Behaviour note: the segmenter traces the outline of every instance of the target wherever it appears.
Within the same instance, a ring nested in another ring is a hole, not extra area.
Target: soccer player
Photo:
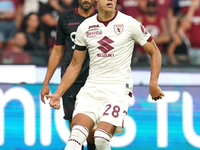
[[[45,104],[44,97],[44,96],[49,94],[49,82],[60,62],[63,56],[63,59],[61,71],[61,75],[62,77],[66,69],[69,65],[71,61],[73,54],[75,46],[74,41],[76,33],[77,27],[88,17],[93,15],[97,13],[97,10],[93,7],[94,5],[94,0],[79,0],[79,7],[62,14],[59,19],[58,24],[57,31],[57,35],[53,49],[49,59],[48,67],[41,92],[41,99]],[[88,75],[89,65],[89,58],[87,53],[85,57],[85,54],[83,57],[84,61],[82,70],[80,72],[78,77],[72,86],[62,95],[64,111],[65,114],[64,119],[68,120],[69,122],[70,128],[71,130],[71,123],[72,115],[76,98],[76,96],[81,87],[85,84],[86,79]],[[95,147],[91,140],[87,140],[89,141],[87,145],[88,150],[95,150]]]
[[[126,116],[132,95],[132,87],[131,66],[130,68],[132,54],[135,41],[137,41],[146,51],[151,57],[151,74],[149,86],[149,91],[153,100],[158,100],[163,98],[164,94],[158,85],[158,79],[161,66],[161,54],[149,32],[141,25],[141,23],[131,17],[126,15],[115,9],[116,4],[116,0],[97,0],[98,14],[95,15],[84,20],[77,30],[75,41],[76,46],[72,60],[63,77],[62,80],[54,94],[48,95],[45,97],[50,98],[50,106],[56,109],[60,109],[60,98],[64,93],[73,83],[77,77],[81,69],[87,49],[89,53],[90,61],[89,75],[84,86],[82,87],[77,96],[72,122],[73,128],[68,142],[64,150],[80,150],[82,144],[87,137],[90,130],[95,128],[94,137],[95,145],[97,150],[110,150],[110,141],[113,135],[123,133],[123,127],[124,117]]]

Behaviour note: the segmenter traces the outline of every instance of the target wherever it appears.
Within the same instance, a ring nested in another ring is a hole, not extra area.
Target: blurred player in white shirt
[[[56,109],[60,109],[60,98],[63,94],[74,82],[82,66],[87,48],[88,50],[90,58],[90,68],[88,77],[86,83],[77,96],[72,122],[73,128],[68,142],[64,150],[79,150],[87,137],[90,130],[94,128],[96,129],[94,133],[94,140],[97,150],[110,150],[110,141],[113,135],[122,133],[123,129],[124,119],[127,113],[132,94],[132,86],[131,69],[130,67],[132,54],[135,41],[139,43],[151,57],[151,69],[150,86],[149,91],[153,100],[163,99],[164,94],[158,86],[158,79],[161,66],[161,54],[153,39],[146,29],[137,21],[131,17],[124,14],[116,10],[115,11],[116,0],[97,0],[98,14],[86,19],[78,28],[75,41],[76,46],[71,63],[64,75],[55,93],[46,97],[50,99],[49,105]]]

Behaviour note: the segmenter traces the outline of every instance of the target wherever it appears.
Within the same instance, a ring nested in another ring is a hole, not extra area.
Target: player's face
[[[85,11],[86,11],[90,10],[93,6],[95,1],[93,0],[79,0],[79,6]]]
[[[111,12],[115,10],[117,0],[97,0],[98,4],[98,10],[101,10],[107,12]]]

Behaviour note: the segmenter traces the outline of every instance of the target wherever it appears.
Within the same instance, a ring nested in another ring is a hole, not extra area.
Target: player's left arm
[[[164,95],[164,93],[163,93],[158,85],[158,80],[161,67],[161,61],[162,59],[161,54],[159,50],[154,41],[155,40],[150,40],[152,41],[148,41],[145,45],[143,45],[144,50],[151,56],[151,74],[149,86],[149,90],[150,94],[154,100],[162,99],[162,98]]]

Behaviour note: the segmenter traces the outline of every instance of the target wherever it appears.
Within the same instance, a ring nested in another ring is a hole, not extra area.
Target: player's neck
[[[115,10],[111,12],[102,12],[104,11],[100,12],[99,10],[98,15],[98,19],[101,21],[108,21],[114,18],[116,13],[116,10]]]
[[[93,12],[93,7],[87,11],[84,10],[79,7],[78,9],[78,13],[82,16],[85,17],[89,17]]]

